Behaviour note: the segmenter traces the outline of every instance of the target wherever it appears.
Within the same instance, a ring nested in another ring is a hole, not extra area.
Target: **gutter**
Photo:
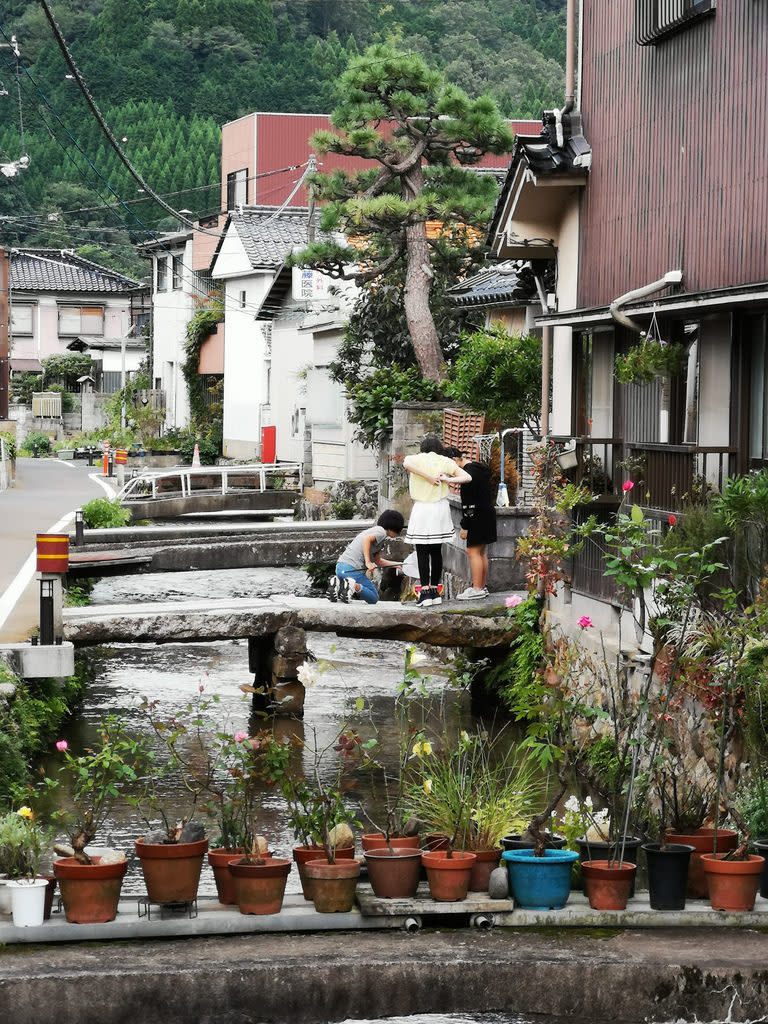
[[[575,106],[576,58],[576,42],[577,0],[567,0],[566,19],[566,64],[565,87],[565,106],[560,110],[555,112],[555,120],[558,148],[562,149],[564,145],[564,140],[563,118],[570,114]]]
[[[643,327],[621,311],[621,307],[631,302],[637,301],[674,284],[678,284],[682,282],[683,275],[681,270],[674,270],[666,273],[664,277],[652,283],[624,294],[613,301],[609,307],[610,316],[618,323],[637,333],[642,333]]]

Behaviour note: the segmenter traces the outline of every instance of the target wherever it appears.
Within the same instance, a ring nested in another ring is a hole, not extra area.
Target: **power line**
[[[195,223],[176,210],[154,191],[134,167],[131,161],[123,150],[100,111],[70,51],[52,12],[47,0],[39,0],[65,60],[103,133],[123,164],[134,179],[163,209],[189,227],[193,227]]]
[[[252,181],[300,169],[307,164],[304,162],[269,171],[262,172],[249,176],[245,181]],[[221,188],[221,180],[207,185],[197,186],[159,194],[165,198],[169,198],[193,192],[217,188]],[[115,209],[114,204],[104,204],[106,205],[78,208],[69,210],[57,211],[61,216],[75,214],[96,212]],[[151,197],[141,197],[133,199],[123,200],[122,205],[126,206],[152,202]],[[41,212],[33,215],[41,219],[47,218],[50,214]],[[275,189],[263,195],[268,195],[286,186],[282,185]],[[219,213],[226,213],[226,210],[220,210]]]

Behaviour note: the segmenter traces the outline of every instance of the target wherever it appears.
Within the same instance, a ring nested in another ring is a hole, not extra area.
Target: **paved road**
[[[29,577],[28,560],[34,549],[36,532],[46,532],[88,500],[105,495],[103,488],[88,476],[97,470],[80,462],[70,465],[54,459],[32,459],[18,458],[16,486],[0,493],[0,641],[8,642],[26,638],[37,623],[38,613],[38,592],[36,580]]]

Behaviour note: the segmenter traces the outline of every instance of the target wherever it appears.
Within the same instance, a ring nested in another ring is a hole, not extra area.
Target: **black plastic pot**
[[[759,892],[761,897],[768,898],[768,838],[762,838],[753,842],[753,846],[756,853],[764,857],[765,859],[762,872],[760,878],[760,883]]]
[[[642,846],[646,855],[650,904],[652,909],[660,911],[676,911],[685,909],[689,867],[691,854],[695,851],[693,846],[678,844],[669,844],[649,843]]]
[[[620,841],[614,842],[591,841],[582,838],[575,840],[579,851],[579,863],[590,860],[618,860],[621,853],[622,845]],[[635,837],[627,837],[624,845],[623,862],[638,864],[638,852],[642,844],[642,839]],[[629,898],[634,897],[636,872],[632,882]]]
[[[510,851],[511,850],[530,849],[534,847],[534,842],[528,837],[524,838],[522,834],[509,834],[503,838],[501,844],[504,850]],[[545,848],[555,849],[559,850],[565,848],[567,840],[563,837],[555,834],[548,833],[544,833],[545,839]]]

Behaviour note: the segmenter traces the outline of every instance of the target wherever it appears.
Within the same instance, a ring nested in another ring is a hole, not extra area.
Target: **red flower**
[[[670,527],[674,527],[677,523],[677,519],[676,515],[672,514],[669,514],[668,519],[668,523]]]

